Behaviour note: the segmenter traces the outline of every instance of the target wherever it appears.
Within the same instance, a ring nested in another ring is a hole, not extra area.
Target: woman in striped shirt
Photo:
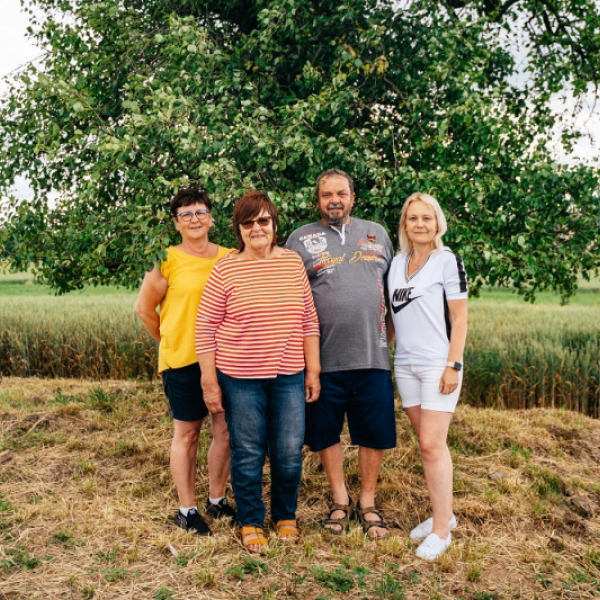
[[[262,471],[266,454],[271,460],[271,514],[279,539],[296,540],[299,534],[295,515],[302,463],[302,448],[304,437],[304,403],[316,401],[320,393],[319,324],[303,262],[296,253],[276,246],[277,209],[264,193],[251,189],[236,204],[233,214],[234,230],[241,248],[219,261],[212,271],[199,306],[196,324],[196,349],[202,373],[201,381],[206,404],[212,413],[225,411],[231,442],[231,479],[237,506],[241,543],[250,551],[259,552],[268,546],[264,530],[265,506],[262,497]]]

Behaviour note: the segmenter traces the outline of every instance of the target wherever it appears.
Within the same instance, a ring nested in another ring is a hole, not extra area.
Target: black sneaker
[[[192,508],[188,512],[187,518],[179,511],[175,519],[175,524],[187,531],[194,530],[199,535],[204,536],[211,535],[211,532],[207,523],[199,514],[196,509]]]
[[[216,519],[219,518],[229,518],[235,520],[237,516],[235,509],[228,503],[227,498],[223,497],[217,504],[212,504],[208,499],[206,506],[205,511],[206,515]]]

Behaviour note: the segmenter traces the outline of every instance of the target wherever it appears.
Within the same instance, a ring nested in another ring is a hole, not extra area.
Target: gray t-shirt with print
[[[385,289],[386,275],[393,257],[392,244],[384,228],[375,222],[352,218],[350,222],[339,229],[317,222],[301,227],[292,233],[286,243],[286,247],[299,253],[304,263],[312,289],[321,329],[321,365],[323,373],[361,369],[379,369],[390,370],[390,364],[385,323]]]

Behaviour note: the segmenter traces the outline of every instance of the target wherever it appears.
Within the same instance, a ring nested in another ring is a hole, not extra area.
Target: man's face
[[[350,192],[350,186],[348,180],[342,176],[335,175],[333,176],[325,177],[320,181],[319,188],[318,201],[317,205],[321,215],[321,219],[324,224],[335,226],[339,226],[348,222],[350,213],[355,199],[355,194]]]

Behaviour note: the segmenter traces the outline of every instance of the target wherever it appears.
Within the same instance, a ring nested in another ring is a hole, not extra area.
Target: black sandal
[[[382,539],[387,537],[390,535],[389,528],[384,519],[376,507],[373,506],[362,509],[360,506],[360,502],[358,502],[356,510],[359,521],[365,534],[372,539]],[[386,529],[388,533],[382,536],[376,536],[369,532],[374,528],[379,528]],[[371,513],[377,515],[378,519],[366,519],[365,515]]]
[[[349,529],[349,524],[354,512],[352,499],[349,496],[348,504],[342,504],[334,503],[329,506],[329,517],[322,522],[322,528],[329,533],[336,535],[340,535]],[[332,514],[337,510],[346,512],[344,516],[339,518],[332,518]],[[340,529],[337,529],[336,525],[340,525]]]

